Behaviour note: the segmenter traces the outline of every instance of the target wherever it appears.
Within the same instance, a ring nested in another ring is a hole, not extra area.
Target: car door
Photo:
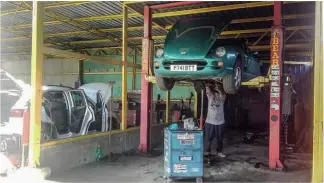
[[[108,115],[107,104],[105,100],[103,98],[102,92],[99,90],[96,95],[97,95],[96,98],[97,99],[96,104],[96,122],[99,123],[95,125],[98,126],[100,126],[100,131],[105,132],[103,131],[108,131]]]
[[[78,135],[84,135],[88,133],[88,129],[90,125],[95,119],[95,115],[93,110],[89,105],[84,92],[83,90],[70,90],[69,92],[71,100],[72,105],[71,109],[70,126],[70,131],[75,134]]]

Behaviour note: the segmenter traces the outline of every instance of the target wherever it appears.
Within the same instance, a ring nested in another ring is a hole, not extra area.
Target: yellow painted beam
[[[45,5],[45,9],[50,8],[62,7],[63,5],[64,7],[71,6],[76,6],[89,3],[91,2],[83,1],[69,1],[67,2],[63,2],[49,3]],[[8,15],[22,12],[28,12],[31,10],[21,7],[20,7],[17,9],[5,10],[0,12],[0,16]]]
[[[146,1],[123,1],[124,6],[125,5],[134,4],[144,2]]]
[[[82,74],[87,75],[105,75],[118,74],[122,74],[122,72],[85,72]],[[133,74],[133,72],[128,72],[128,74]],[[142,72],[137,72],[134,74],[139,74]]]
[[[258,22],[269,21],[273,21],[273,16],[270,16],[266,17],[258,17],[252,18],[236,19],[231,21],[231,24],[242,23],[247,23]],[[284,15],[282,19],[286,20],[291,19],[309,18],[315,17],[313,13],[309,13],[307,14],[294,14]]]
[[[43,142],[41,145],[41,147],[45,147],[56,146],[61,144],[65,144],[75,142],[77,142],[93,138],[109,136],[117,134],[129,133],[135,131],[139,131],[139,128],[141,127],[132,127],[125,130],[114,130],[105,132],[101,132],[90,134],[79,136],[72,137],[70,138],[60,139],[52,141]],[[164,124],[153,124],[153,127],[159,127],[164,126]]]
[[[301,62],[297,61],[284,61],[282,62],[286,65],[308,65],[312,66],[313,64],[313,62],[311,61],[305,61]],[[260,60],[260,63],[270,63],[270,61],[268,60]]]
[[[267,32],[271,30],[270,28],[266,29],[253,29],[241,30],[227,31],[223,31],[221,34],[221,36],[232,35],[242,34],[253,33],[258,33]],[[98,39],[96,40],[77,41],[68,42],[64,42],[64,44],[70,44],[74,45],[79,44],[89,44],[100,43],[111,42],[111,40],[109,39]],[[307,30],[312,29],[315,27],[313,26],[294,26],[292,27],[287,27],[286,30]],[[165,39],[166,36],[153,36],[151,37],[155,40],[161,40]],[[141,37],[129,37],[128,40],[140,40],[143,38]],[[8,39],[2,40],[2,38],[0,41],[11,41]],[[25,39],[25,37],[20,37],[23,39]],[[18,38],[13,39],[16,40],[18,40]]]
[[[82,54],[69,51],[55,49],[55,48],[44,47],[43,49],[43,53],[45,54],[57,56],[67,58],[72,58],[80,60],[85,60],[98,63],[105,64],[117,65],[121,66],[125,63],[123,61],[119,61],[110,59],[104,57],[94,56],[90,56]],[[141,65],[139,64],[127,63],[127,66],[130,67],[136,67],[137,69],[141,69]]]
[[[296,48],[311,48],[311,45],[309,44],[287,44],[286,46],[285,44],[285,49]],[[254,51],[255,50],[268,50],[270,49],[270,45],[260,45],[256,46],[249,46],[250,49]]]
[[[315,20],[315,46],[314,44],[315,52],[314,67],[313,71],[314,75],[313,80],[313,100],[314,98],[313,105],[313,148],[312,179],[312,183],[320,183],[324,182],[324,149],[323,151],[324,145],[324,112],[323,114],[324,109],[323,104],[324,106],[323,94],[324,90],[323,89],[324,77],[323,79],[324,63],[323,65],[324,60],[323,56],[324,42],[324,22],[323,24],[324,18],[324,5],[323,1],[316,1],[315,4],[315,15],[316,13]]]
[[[243,30],[223,31],[221,34],[222,36],[229,35],[245,34],[252,33],[262,33],[267,32],[272,30],[269,28],[265,28],[263,29],[249,29]],[[90,32],[86,31],[73,31],[75,32],[57,33],[46,34],[44,38],[53,37],[60,37],[78,35],[83,34],[87,34]],[[67,43],[74,44],[95,43],[107,42],[111,42],[111,40],[109,39],[101,39],[97,40],[81,41],[66,42],[63,44],[69,44]],[[289,31],[294,30],[307,30],[314,29],[314,26],[290,26],[292,27],[288,27],[285,29]],[[29,38],[24,36],[22,37],[18,37],[1,39],[0,42],[11,41],[27,40],[31,38]],[[111,28],[109,29],[99,29],[99,31],[104,32],[112,32],[121,31],[121,28]],[[142,26],[139,26],[137,27],[130,27],[129,26],[128,31],[140,30],[144,30]],[[165,36],[154,36],[155,38],[153,39],[165,39]],[[141,37],[132,37],[134,38],[129,38],[129,40],[138,40],[143,38]],[[158,26],[156,25],[152,28],[157,28]],[[169,25],[165,28],[169,29]]]
[[[46,147],[60,145],[60,144],[64,144],[68,143],[77,142],[93,138],[108,136],[114,135],[117,134],[127,133],[139,130],[139,127],[134,127],[124,130],[115,130],[104,132],[98,132],[96,133],[79,136],[72,137],[70,138],[60,139],[52,141],[48,141],[41,144],[41,147]]]
[[[31,83],[32,91],[30,113],[30,132],[29,159],[29,166],[34,167],[34,168],[39,167],[40,163],[40,148],[41,126],[41,112],[42,98],[42,94],[43,62],[43,51],[42,53],[43,46],[43,42],[44,24],[43,26],[44,18],[44,2],[38,1],[33,1],[33,13],[32,20],[33,24],[32,29],[32,44],[31,67]]]
[[[169,123],[170,121],[169,117],[170,115],[170,91],[167,91],[166,94],[166,107],[165,116],[166,114],[165,119],[165,123]]]
[[[273,2],[269,2],[261,2],[243,3],[231,5],[228,5],[212,7],[195,9],[187,10],[174,11],[170,12],[157,13],[152,15],[153,19],[154,18],[170,17],[177,16],[190,15],[203,13],[214,12],[224,11],[241,9],[250,8],[261,7],[265,6],[269,6],[273,5]]]
[[[222,32],[221,35],[235,35],[240,34],[257,33],[262,33],[266,32],[271,31],[271,28],[266,28],[264,29],[253,29],[241,30],[225,31]],[[314,26],[290,26],[292,27],[288,27],[285,29],[289,31],[294,30],[307,30],[314,29]]]
[[[128,33],[127,29],[128,25],[128,10],[126,6],[124,4],[123,6],[123,18],[122,25],[123,23],[122,40],[122,60],[124,64],[122,67],[122,95],[121,93],[122,99],[122,122],[121,129],[123,130],[127,129],[127,114],[128,110],[127,99],[127,72],[128,66],[127,68],[128,61],[127,57],[128,55],[127,51],[128,45],[127,39],[128,37]]]
[[[72,50],[65,51],[67,50],[59,50],[55,49],[54,53],[47,55],[53,55],[57,54],[62,56],[60,57],[75,58],[81,58],[87,56],[77,53],[73,52],[69,52]],[[294,48],[309,48],[313,47],[309,44],[289,44],[285,45],[286,50],[287,49]],[[249,48],[254,51],[260,50],[259,51],[265,50],[269,50],[270,49],[269,45],[259,45],[257,46],[249,46]],[[99,49],[103,50],[107,50],[117,48],[123,48],[120,46],[117,46],[113,47],[104,47],[96,48],[82,49],[85,50],[99,50]],[[157,44],[153,46],[163,47],[165,45],[163,44]],[[77,54],[81,56],[72,56],[69,54]],[[136,64],[136,67],[140,69],[140,65]],[[106,64],[111,64],[106,61],[105,65]],[[6,47],[5,47],[1,49],[6,49]],[[8,47],[11,48],[16,48],[14,47]],[[44,46],[49,46],[48,44]],[[307,52],[305,53],[309,53],[311,52]],[[129,62],[128,66],[130,64]],[[133,65],[132,67],[135,65],[131,64]],[[45,48],[48,49],[50,48]],[[303,53],[305,52],[300,52]],[[103,57],[98,57],[101,58]],[[87,57],[86,59],[88,59]],[[60,53],[61,52],[63,53]]]

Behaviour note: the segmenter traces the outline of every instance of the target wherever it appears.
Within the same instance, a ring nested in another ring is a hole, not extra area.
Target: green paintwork
[[[164,48],[164,55],[159,58],[155,57],[153,62],[159,62],[160,66],[159,68],[154,68],[154,73],[159,76],[167,78],[172,78],[175,80],[201,80],[222,78],[227,75],[232,74],[234,65],[238,57],[241,58],[243,67],[243,81],[248,80],[260,74],[260,64],[258,60],[251,55],[248,49],[241,41],[233,40],[225,40],[217,39],[220,34],[228,24],[230,21],[217,20],[214,18],[193,18],[191,19],[183,19],[176,23],[169,32],[166,38]],[[196,71],[171,71],[163,65],[166,62],[170,62],[174,65],[188,65],[197,65],[196,61],[201,61],[206,62],[206,66],[202,66]],[[224,47],[226,50],[226,54],[221,57],[216,56],[215,52],[218,47]],[[221,68],[217,67],[218,61],[222,61],[224,64]],[[182,62],[186,60],[185,64]],[[181,64],[177,61],[181,61]]]
[[[121,80],[122,82],[122,75],[120,74],[93,74],[89,75],[85,74],[83,77],[83,80],[84,84],[96,82],[100,82],[117,81],[114,85],[113,94],[114,97],[121,97],[122,85]],[[122,68],[119,66],[110,65],[84,61],[84,69],[89,71],[90,72],[99,72],[103,69],[111,70],[115,69],[115,71],[121,72]],[[191,92],[195,92],[194,91],[193,87],[183,86],[175,86],[172,90],[170,95],[171,99],[181,99],[181,97],[185,98],[189,97]],[[165,100],[166,96],[166,92],[162,91],[157,88],[156,84],[154,84],[153,87],[153,98],[156,99],[158,94],[160,94],[161,98],[161,99]],[[137,73],[135,83],[135,87],[136,91],[141,89],[141,74]],[[127,76],[128,80],[128,89],[131,90],[132,86],[132,74],[129,73]],[[116,60],[121,60],[121,56],[107,56],[105,57],[110,58]],[[137,56],[136,58],[136,62],[137,64],[141,64],[142,60],[141,56]],[[132,63],[132,57],[128,57],[128,61]],[[137,69],[137,72],[138,72],[140,72],[140,69]],[[129,68],[129,71],[131,71],[131,68]],[[91,53],[92,54],[95,52]]]

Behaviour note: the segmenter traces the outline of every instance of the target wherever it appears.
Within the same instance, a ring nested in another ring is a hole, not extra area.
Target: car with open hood
[[[66,138],[75,136],[84,135],[93,132],[104,132],[110,130],[118,129],[119,124],[117,116],[113,113],[110,114],[109,109],[109,104],[111,97],[111,85],[104,83],[90,83],[81,86],[80,88],[76,89],[64,86],[54,85],[47,85],[42,87],[43,95],[43,100],[41,110],[41,120],[42,124],[41,135],[41,140],[43,141]],[[31,95],[31,89],[25,90],[21,97],[11,109],[11,115],[9,119],[9,123],[3,128],[13,134],[18,134],[22,135],[25,111],[29,111]]]
[[[249,49],[245,43],[241,40],[231,39],[221,39],[220,35],[230,22],[232,20],[227,20],[223,18],[211,17],[201,17],[197,18],[185,18],[181,19],[171,28],[166,37],[164,45],[164,49],[157,49],[155,53],[153,67],[157,86],[161,90],[167,91],[172,89],[176,81],[187,81],[193,83],[196,90],[200,91],[201,83],[208,82],[215,82],[222,83],[225,92],[229,94],[236,94],[241,85],[241,82],[249,80],[260,75],[260,70],[261,66],[259,61]]]

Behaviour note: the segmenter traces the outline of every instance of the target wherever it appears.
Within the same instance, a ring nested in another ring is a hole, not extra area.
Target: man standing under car
[[[222,87],[218,84],[214,85],[212,85],[206,86],[206,93],[208,100],[208,111],[205,126],[205,132],[207,135],[208,141],[208,145],[206,150],[206,154],[210,156],[211,150],[211,146],[214,138],[218,139],[217,140],[217,146],[216,150],[217,152],[217,156],[224,158],[225,156],[222,151],[223,147],[223,136],[225,123],[224,112],[224,104],[226,97],[226,95]]]

